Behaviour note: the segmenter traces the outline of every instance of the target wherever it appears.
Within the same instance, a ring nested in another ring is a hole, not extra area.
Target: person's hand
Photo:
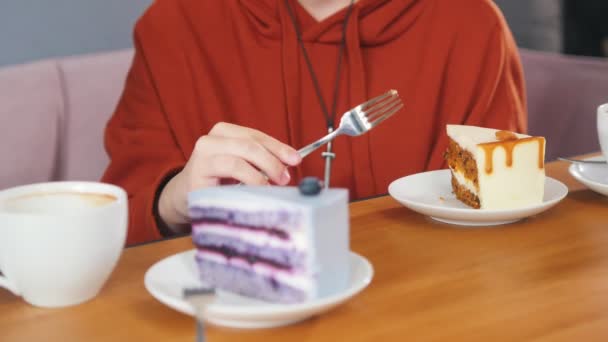
[[[196,143],[191,156],[184,168],[169,181],[161,192],[158,203],[158,212],[161,218],[169,227],[175,231],[181,230],[180,226],[188,222],[187,201],[187,195],[190,191],[206,187],[219,185],[222,179],[233,179],[248,185],[265,185],[270,181],[281,186],[289,183],[290,177],[287,166],[296,166],[302,161],[296,150],[261,132],[253,129],[226,123],[217,123],[207,135],[200,137]]]

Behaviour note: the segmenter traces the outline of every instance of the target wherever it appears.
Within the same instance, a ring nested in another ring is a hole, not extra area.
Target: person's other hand
[[[179,226],[188,223],[187,200],[187,195],[190,191],[206,187],[219,185],[222,179],[233,179],[248,185],[265,185],[270,181],[279,185],[285,185],[289,183],[290,177],[287,166],[296,166],[301,162],[301,158],[295,149],[259,131],[249,128],[226,123],[217,123],[208,134],[199,138],[189,159],[184,168],[169,181],[161,192],[158,203],[158,212],[162,220],[175,231],[180,230]]]

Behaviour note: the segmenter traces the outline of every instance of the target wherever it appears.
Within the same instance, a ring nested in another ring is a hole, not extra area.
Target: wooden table
[[[349,302],[326,314],[292,326],[266,330],[242,331],[208,326],[208,341],[507,341],[540,340],[573,341],[608,340],[608,198],[586,190],[567,174],[565,163],[557,162],[546,165],[548,175],[566,182],[572,191],[567,198],[552,210],[518,223],[500,227],[476,229],[462,228],[441,224],[408,210],[389,197],[384,197],[351,204],[351,248],[367,257],[375,267],[375,277],[368,288]],[[172,254],[192,248],[189,238],[180,238],[127,249],[108,283],[96,299],[78,306],[60,309],[44,309],[32,307],[0,289],[0,341],[193,341],[195,334],[193,319],[164,306],[148,294],[143,285],[144,272],[154,263]]]

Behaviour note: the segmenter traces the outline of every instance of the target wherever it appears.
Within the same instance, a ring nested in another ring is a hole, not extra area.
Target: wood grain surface
[[[550,211],[514,224],[490,228],[462,228],[439,223],[406,209],[388,196],[354,203],[351,207],[351,248],[369,259],[375,269],[375,277],[367,289],[343,305],[327,313],[291,326],[262,330],[234,330],[207,325],[207,341],[525,341],[577,341],[608,340],[608,198],[587,190],[570,177],[563,161],[547,164],[547,174],[566,183],[571,190],[567,198]],[[0,341],[195,341],[194,320],[167,307],[154,299],[144,288],[143,281],[145,271],[156,262],[175,253],[193,248],[190,239],[186,237],[126,249],[109,281],[95,299],[77,306],[59,309],[34,308],[4,290],[0,290]]]

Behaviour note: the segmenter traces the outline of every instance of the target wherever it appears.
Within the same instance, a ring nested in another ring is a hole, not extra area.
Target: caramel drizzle
[[[528,138],[514,139],[509,138],[509,139],[501,141],[479,144],[479,146],[483,148],[485,153],[485,172],[490,175],[493,171],[493,152],[495,148],[501,146],[505,149],[506,155],[506,163],[507,167],[511,167],[513,163],[513,150],[517,144],[527,142],[534,141],[538,141],[538,165],[539,169],[544,169],[544,155],[545,139],[542,137],[526,137]],[[498,136],[500,132],[497,132],[497,138]]]

